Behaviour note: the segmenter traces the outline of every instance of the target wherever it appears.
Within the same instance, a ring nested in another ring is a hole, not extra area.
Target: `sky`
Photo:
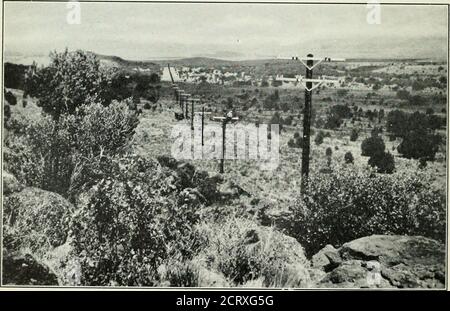
[[[288,56],[312,53],[316,55],[350,58],[360,57],[391,58],[446,58],[447,48],[447,8],[443,6],[393,6],[380,6],[381,24],[369,24],[366,19],[369,10],[366,5],[247,4],[113,3],[81,3],[81,24],[67,24],[67,16],[71,9],[66,7],[67,3],[42,3],[6,2],[4,9],[4,40],[5,56],[20,55],[26,56],[47,55],[51,50],[82,49],[106,55],[114,55],[133,60],[146,60],[177,57],[195,57],[199,56],[232,59],[274,58],[279,55]]]

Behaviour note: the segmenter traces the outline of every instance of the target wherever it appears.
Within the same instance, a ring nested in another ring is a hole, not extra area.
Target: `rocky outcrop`
[[[316,287],[359,288],[443,288],[445,284],[445,246],[434,240],[419,236],[381,235],[374,235],[355,240],[347,243],[337,250],[329,244],[312,257],[312,266],[316,271],[312,273]]]
[[[4,285],[59,285],[55,274],[51,272],[49,268],[43,264],[38,262],[33,256],[29,254],[9,253],[4,250],[3,265],[3,272],[2,281]]]

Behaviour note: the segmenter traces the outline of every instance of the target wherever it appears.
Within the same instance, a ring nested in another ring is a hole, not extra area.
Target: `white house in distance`
[[[171,72],[174,82],[178,82],[182,80],[179,75],[177,70],[173,67],[168,67],[166,65],[163,69],[163,73],[161,79],[161,81],[167,81],[172,82],[170,74]],[[169,68],[170,68],[170,72],[169,73]]]

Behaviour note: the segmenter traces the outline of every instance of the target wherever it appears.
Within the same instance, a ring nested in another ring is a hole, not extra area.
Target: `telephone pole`
[[[214,122],[215,121],[220,121],[222,125],[222,155],[220,161],[219,171],[222,175],[224,172],[224,162],[226,151],[226,124],[232,121],[238,121],[239,119],[238,117],[226,116],[224,117],[213,117]]]
[[[312,82],[306,82],[305,95],[305,102],[303,114],[303,136],[302,157],[301,172],[302,176],[301,185],[301,191],[303,192],[307,185],[307,181],[309,177],[310,136],[311,117],[311,113],[312,107],[311,108],[312,100]],[[308,53],[307,57],[312,59],[307,59],[306,74],[306,79],[312,79],[313,55]]]
[[[308,54],[306,59],[295,57],[288,58],[278,57],[280,59],[287,59],[299,61],[306,67],[306,73],[305,78],[285,78],[279,79],[279,81],[300,82],[305,88],[305,105],[303,111],[303,139],[302,154],[301,173],[302,177],[301,184],[301,193],[304,193],[307,187],[309,175],[310,151],[310,131],[311,125],[312,103],[312,91],[323,83],[336,83],[338,80],[314,79],[312,78],[313,74],[313,68],[320,64],[322,62],[340,62],[345,61],[345,59],[329,58],[331,57],[314,58],[313,54]],[[314,61],[318,61],[315,64]]]
[[[191,98],[191,129],[193,132],[194,128],[194,114],[195,104],[196,102],[200,102],[200,99],[198,98]]]

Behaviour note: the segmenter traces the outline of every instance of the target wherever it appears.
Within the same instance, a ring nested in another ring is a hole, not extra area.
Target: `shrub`
[[[288,143],[288,147],[292,148],[296,148],[297,147],[296,144],[295,140],[292,138],[290,139],[289,139]]]
[[[289,116],[287,117],[283,120],[283,124],[286,125],[290,126],[291,124],[292,126],[293,118],[292,116]]]
[[[198,205],[188,200],[177,191],[169,172],[161,168],[158,162],[131,156],[122,158],[112,163],[113,176],[100,181],[88,192],[88,196],[74,218],[72,229],[74,237],[74,255],[79,257],[82,271],[81,283],[85,285],[107,285],[150,286],[158,283],[158,268],[167,258],[179,254],[181,260],[190,259],[195,251],[195,240],[192,235],[193,227],[198,220]]]
[[[225,277],[233,282],[235,286],[260,279],[263,286],[272,287],[306,287],[309,283],[309,275],[307,271],[309,264],[304,254],[302,246],[295,240],[267,227],[261,227],[249,220],[236,218],[230,219],[223,223],[203,224],[199,226],[199,235],[205,237],[204,246],[198,256],[205,259],[209,269],[222,273]]]
[[[314,142],[315,140],[315,144],[318,145],[322,144],[324,139],[324,133],[321,131],[319,131],[316,136]]]
[[[3,113],[5,125],[6,128],[6,123],[8,122],[11,117],[11,108],[9,104],[5,103],[3,105],[3,111],[4,115]]]
[[[378,173],[386,173],[390,174],[394,172],[395,166],[394,156],[388,152],[384,152],[380,153],[376,153],[371,156],[368,161],[368,164],[373,167],[377,168]]]
[[[324,125],[323,125],[325,129],[336,129],[340,127],[343,122],[341,117],[338,114],[334,113],[329,113],[328,115],[327,113],[326,119]]]
[[[296,238],[305,248],[310,256],[328,244],[338,247],[344,243],[358,238],[374,234],[391,234],[420,235],[439,240],[444,242],[445,236],[445,199],[438,192],[432,189],[425,175],[417,174],[405,174],[383,175],[373,174],[369,171],[359,171],[351,165],[335,170],[329,174],[311,174],[306,193],[297,199],[296,204],[290,207],[292,213],[290,223],[286,229],[288,234]]]
[[[326,150],[325,154],[327,157],[331,157],[332,155],[332,151],[331,147],[327,147]]]
[[[361,145],[362,155],[365,156],[369,156],[369,157],[375,154],[384,152],[385,148],[385,145],[381,137],[377,136],[372,136],[368,138],[367,138],[363,141]]]
[[[17,104],[17,100],[13,93],[9,91],[5,91],[4,97],[5,99],[9,104],[9,105],[13,106]]]
[[[26,249],[41,255],[51,248],[61,245],[65,243],[69,230],[70,217],[75,208],[67,201],[57,194],[36,188],[28,187],[5,198],[4,203],[4,208],[3,221],[5,232],[8,236],[8,239],[4,241],[4,246],[10,250]]]
[[[35,121],[22,120],[23,123],[29,122],[20,126],[23,133],[16,133],[15,138],[5,142],[9,149],[5,159],[5,165],[11,173],[15,175],[22,183],[58,193],[67,197],[72,190],[81,189],[87,181],[95,183],[95,167],[99,165],[104,157],[123,153],[127,148],[136,127],[138,120],[133,112],[128,111],[126,104],[114,102],[107,107],[98,104],[86,105],[79,109],[76,115],[63,115],[56,121],[47,115]]]
[[[26,76],[26,91],[29,95],[38,99],[37,105],[42,107],[43,111],[50,114],[53,118],[57,119],[62,114],[73,114],[83,105],[95,102],[107,105],[110,103],[110,94],[109,90],[110,78],[109,74],[100,69],[100,63],[95,54],[81,51],[70,52],[67,50],[61,53],[54,52],[49,55],[51,59],[49,66],[40,69],[32,68],[31,73]]]
[[[303,146],[303,139],[297,132],[294,134],[294,138],[291,138],[288,142],[288,146],[292,148],[302,148]],[[296,135],[297,134],[299,135]]]
[[[144,109],[151,109],[151,106],[147,101],[143,106]]]
[[[351,152],[346,152],[344,156],[344,159],[345,163],[350,164],[352,164],[354,162],[354,158]]]
[[[423,158],[430,160],[434,159],[436,154],[439,149],[439,146],[442,141],[441,137],[437,134],[433,134],[427,131],[421,130],[416,130],[408,132],[397,149],[399,153],[403,156],[407,158],[412,158],[416,159]]]
[[[426,168],[427,166],[427,162],[426,158],[420,158],[419,161],[419,168],[422,169]]]

